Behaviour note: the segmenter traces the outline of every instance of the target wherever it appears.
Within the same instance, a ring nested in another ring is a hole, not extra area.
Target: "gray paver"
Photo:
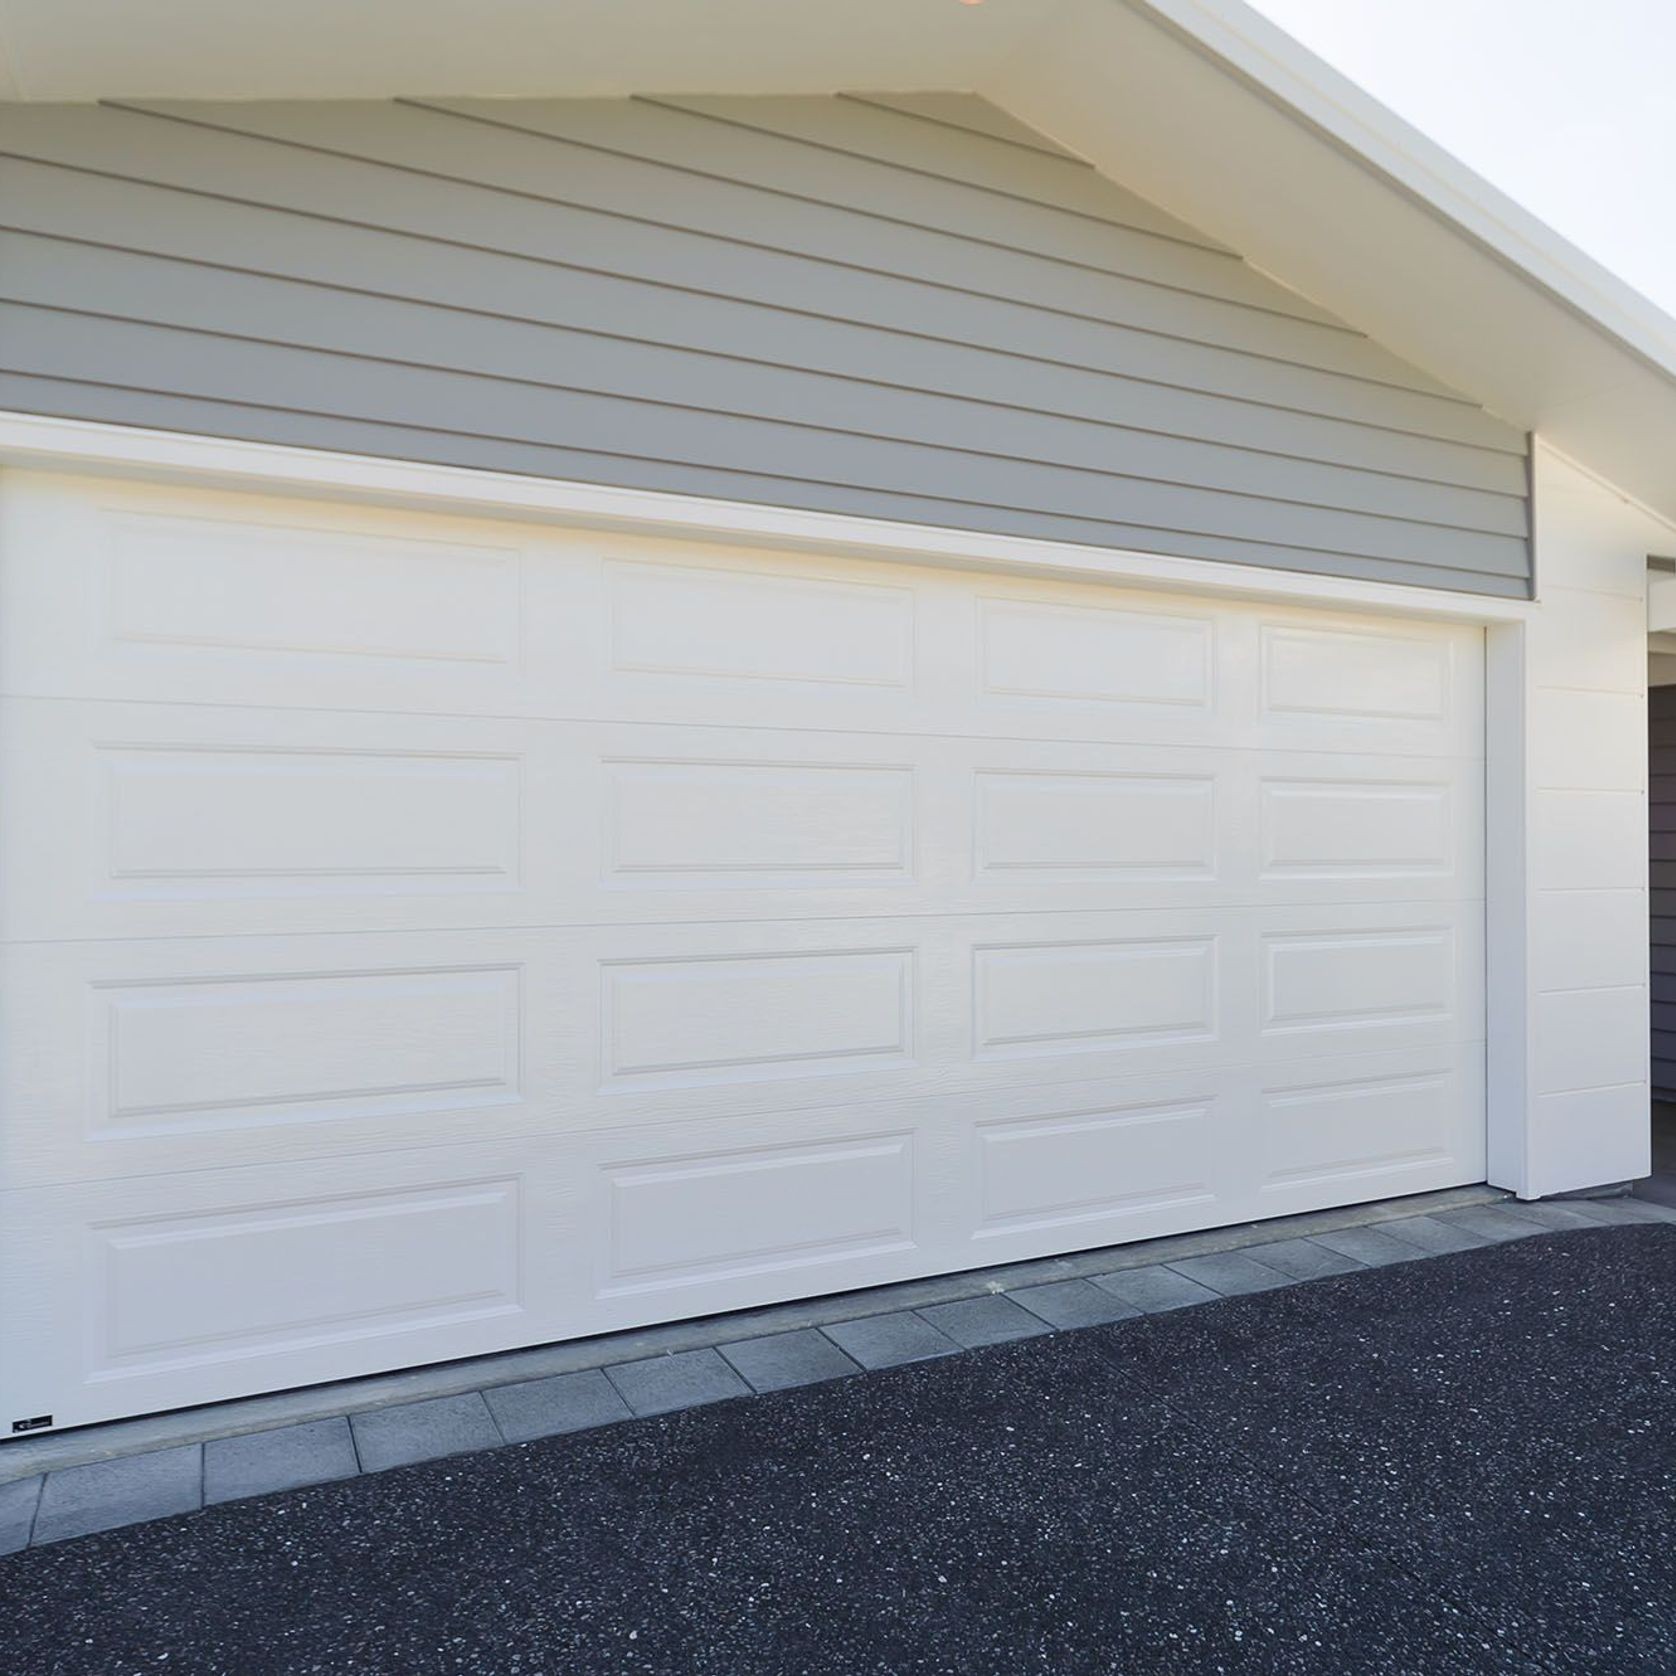
[[[1546,1207],[1564,1210],[1582,1219],[1591,1227],[1620,1225],[1620,1219],[1615,1217],[1609,1207],[1623,1202],[1621,1198],[1614,1197],[1610,1199],[1591,1199],[1583,1198],[1543,1201],[1528,1208],[1539,1209]]]
[[[1431,1254],[1413,1245],[1391,1237],[1378,1227],[1353,1227],[1313,1236],[1316,1242],[1370,1267],[1419,1260]]]
[[[714,1349],[704,1348],[610,1366],[604,1371],[636,1415],[655,1415],[749,1394],[749,1387]]]
[[[1464,1227],[1450,1225],[1431,1215],[1418,1215],[1382,1223],[1380,1228],[1391,1237],[1412,1245],[1429,1254],[1438,1255],[1482,1248],[1495,1242]]]
[[[1043,1319],[1000,1293],[921,1308],[917,1313],[967,1349],[1033,1337],[1051,1330]]]
[[[48,1475],[42,1490],[34,1527],[34,1543],[40,1544],[198,1510],[202,1500],[202,1450],[195,1444],[66,1468]]]
[[[1145,1265],[1091,1278],[1091,1283],[1111,1293],[1145,1313],[1156,1313],[1216,1301],[1219,1294],[1171,1268],[1160,1265]]]
[[[1549,1231],[1572,1231],[1600,1226],[1600,1222],[1571,1202],[1549,1201],[1535,1201],[1520,1204],[1516,1207],[1520,1215],[1531,1219]]]
[[[1628,1196],[1604,1202],[1616,1214],[1610,1219],[1615,1221],[1668,1224],[1676,1222],[1676,1209],[1651,1201]]]
[[[28,1544],[43,1480],[40,1476],[0,1484],[0,1556],[17,1552]]]
[[[1439,1214],[1437,1219],[1451,1227],[1464,1228],[1497,1243],[1538,1235],[1547,1231],[1542,1223],[1514,1208],[1504,1205],[1469,1206]]]
[[[1352,1256],[1336,1250],[1308,1237],[1275,1241],[1253,1248],[1248,1254],[1258,1261],[1294,1279],[1305,1280],[1336,1274],[1356,1271],[1365,1266]]]
[[[860,1372],[860,1366],[817,1329],[808,1328],[735,1342],[719,1347],[723,1355],[756,1391],[773,1391],[812,1384]]]
[[[506,1441],[517,1443],[591,1428],[631,1418],[631,1410],[601,1370],[589,1369],[487,1389],[483,1396]]]
[[[1079,1278],[1017,1289],[1007,1295],[1058,1329],[1071,1329],[1104,1324],[1138,1316],[1141,1312],[1138,1307],[1110,1292]]]
[[[355,1476],[360,1471],[348,1418],[335,1418],[214,1440],[204,1444],[204,1498],[207,1505]]]
[[[503,1441],[481,1394],[473,1392],[369,1411],[351,1417],[355,1443],[363,1470],[373,1472],[496,1446]]]
[[[1170,1265],[1179,1272],[1224,1296],[1239,1296],[1268,1290],[1291,1283],[1291,1277],[1243,1252],[1228,1252],[1182,1259]]]
[[[825,1326],[822,1330],[862,1367],[872,1369],[899,1365],[957,1352],[960,1346],[928,1321],[909,1311],[898,1311]]]

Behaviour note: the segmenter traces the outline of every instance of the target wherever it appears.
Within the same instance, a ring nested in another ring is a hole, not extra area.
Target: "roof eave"
[[[1676,322],[1238,0],[1081,0],[981,90],[1014,115],[1246,256],[1248,260],[1514,424],[1539,433],[1661,518],[1676,524]]]

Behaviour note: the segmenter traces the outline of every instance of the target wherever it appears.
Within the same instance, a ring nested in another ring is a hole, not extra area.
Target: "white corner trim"
[[[1676,629],[1676,574],[1649,572],[1647,586],[1647,625],[1649,636],[1664,634]]]
[[[904,559],[924,564],[982,568],[1254,599],[1311,603],[1347,609],[1480,623],[1524,621],[1533,612],[1532,602],[1251,566],[654,491],[648,491],[13,412],[0,412],[0,466],[122,475],[156,480],[328,496],[454,513],[539,518],[595,528]]]
[[[1487,1181],[1527,1199],[1532,1196],[1531,1117],[1529,1098],[1531,1052],[1529,847],[1531,830],[1529,772],[1530,687],[1528,634],[1524,625],[1489,625],[1485,638],[1485,1074]]]

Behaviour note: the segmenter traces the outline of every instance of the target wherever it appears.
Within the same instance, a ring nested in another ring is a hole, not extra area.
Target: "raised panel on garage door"
[[[1478,1179],[1483,1175],[1482,655],[1476,631],[1444,624],[502,522],[19,474],[0,498],[0,1114],[0,1416],[50,1414],[63,1425]]]

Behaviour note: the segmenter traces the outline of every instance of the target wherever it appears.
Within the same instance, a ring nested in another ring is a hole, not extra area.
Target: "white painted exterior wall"
[[[1505,678],[1525,708],[1523,725],[1492,707],[1491,759],[1498,726],[1512,747],[1491,776],[1491,878],[1521,852],[1526,858],[1522,891],[1504,875],[1500,897],[1492,884],[1491,919],[1505,907],[1519,919],[1528,958],[1522,988],[1528,1019],[1522,1042],[1500,1064],[1492,1054],[1491,1083],[1526,1111],[1523,1125],[1492,1126],[1491,1178],[1529,1198],[1638,1177],[1650,1168],[1648,1114],[1646,631],[1646,557],[1670,546],[1673,531],[1550,449],[1538,448],[1535,479],[1537,604],[1525,633],[1523,653],[1491,644],[1492,672],[1506,658]]]

